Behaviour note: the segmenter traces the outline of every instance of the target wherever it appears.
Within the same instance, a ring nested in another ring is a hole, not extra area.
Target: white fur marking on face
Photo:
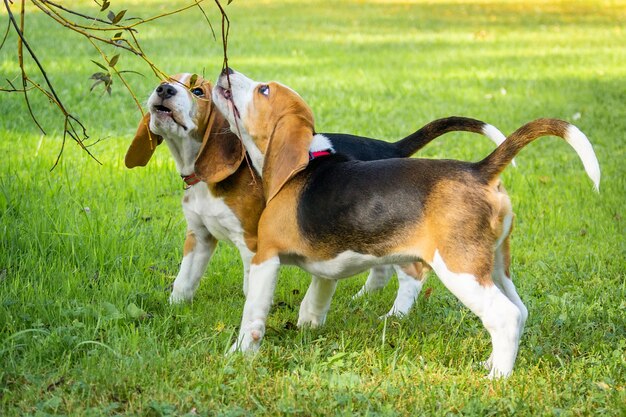
[[[568,127],[564,136],[566,141],[572,146],[582,161],[586,172],[591,180],[593,181],[595,190],[599,192],[599,186],[601,175],[599,164],[591,144],[585,134],[580,131],[576,126],[570,124]]]
[[[150,129],[155,133],[165,138],[188,138],[191,132],[198,128],[194,121],[197,116],[197,111],[198,107],[192,98],[191,94],[185,86],[192,74],[185,73],[178,81],[168,81],[168,84],[174,88],[177,93],[173,96],[164,100],[159,97],[155,87],[148,100],[147,105],[151,115]],[[171,116],[162,114],[154,110],[154,106],[162,104],[173,112]],[[175,119],[186,127],[185,129],[173,120],[172,115]]]
[[[329,139],[325,136],[321,134],[317,134],[313,136],[313,138],[309,150],[311,152],[315,152],[327,150],[329,149],[334,152],[334,149]]]
[[[228,82],[225,76],[220,76],[212,93],[213,102],[221,113],[225,116],[229,123],[231,131],[237,135],[241,139],[254,167],[259,175],[262,176],[263,172],[264,155],[257,146],[252,137],[246,129],[246,122],[248,114],[248,109],[252,102],[254,92],[259,84],[240,73],[235,72],[229,75],[230,83],[231,98],[232,102],[224,97],[219,92],[218,87],[224,88],[228,88]],[[234,108],[235,106],[239,114],[239,119],[235,114]]]
[[[491,140],[498,146],[506,140],[506,136],[498,129],[494,126],[490,124],[484,124],[482,128],[483,134]],[[513,159],[510,163],[515,167],[517,167],[515,160]]]
[[[456,273],[449,270],[437,249],[432,260],[431,266],[444,285],[466,306],[480,318],[491,336],[493,349],[491,357],[491,367],[489,378],[506,377],[512,372],[516,357],[518,348],[522,314],[518,308],[496,285],[481,286],[476,277],[467,273]]]

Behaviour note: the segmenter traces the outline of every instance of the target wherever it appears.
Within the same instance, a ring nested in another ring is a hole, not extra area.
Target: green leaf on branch
[[[102,5],[100,11],[104,11],[110,6],[110,2],[108,0],[104,0]]]
[[[115,24],[122,20],[122,19],[127,11],[128,10],[122,10],[116,15],[115,16],[113,20],[112,18],[112,23]]]
[[[93,60],[91,60],[92,62],[102,69],[108,72],[108,69],[103,65]]]
[[[110,67],[114,67],[117,63],[119,59],[119,54],[117,54],[110,59],[109,64]]]
[[[106,92],[111,96],[111,86],[113,81],[109,72],[103,73],[105,72],[99,72],[91,75],[90,79],[94,79],[97,81],[90,87],[90,92],[94,90],[94,88],[100,84],[103,84]]]
[[[119,71],[120,74],[127,73],[131,73],[139,75],[145,78],[144,74],[141,73],[136,71],[130,70],[122,70],[124,71]]]

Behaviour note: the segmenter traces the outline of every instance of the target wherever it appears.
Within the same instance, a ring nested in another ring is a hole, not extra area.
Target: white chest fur
[[[186,190],[183,200],[183,210],[188,223],[189,228],[193,230],[197,228],[204,227],[218,240],[225,240],[230,242],[239,248],[246,245],[243,238],[243,228],[239,220],[234,213],[225,203],[223,199],[213,196],[205,183],[201,182]]]

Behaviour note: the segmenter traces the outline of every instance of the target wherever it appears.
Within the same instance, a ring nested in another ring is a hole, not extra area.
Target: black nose
[[[163,99],[167,99],[175,95],[176,95],[177,91],[172,85],[165,83],[160,85],[156,88],[156,92],[159,97]]]
[[[221,75],[227,75],[225,74],[231,75],[235,72],[229,67],[227,67],[222,70]]]

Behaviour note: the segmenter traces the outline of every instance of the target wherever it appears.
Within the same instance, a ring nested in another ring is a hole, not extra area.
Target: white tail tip
[[[583,164],[587,174],[594,184],[594,188],[596,192],[599,192],[599,187],[601,176],[600,167],[596,156],[591,144],[585,134],[580,131],[576,126],[570,124],[568,127],[564,138],[574,149],[577,153]]]
[[[489,124],[484,124],[482,130],[484,135],[490,139],[498,146],[502,144],[506,140],[506,136],[498,129],[494,126]],[[515,160],[514,158],[511,162],[511,166],[517,167]]]

